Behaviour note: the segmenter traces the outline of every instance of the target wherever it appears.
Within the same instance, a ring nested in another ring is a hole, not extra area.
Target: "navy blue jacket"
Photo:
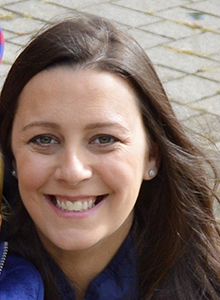
[[[0,243],[0,300],[44,300],[44,292],[43,283],[40,275],[36,269],[32,265],[32,264],[20,257],[8,254],[7,253],[7,244],[7,242]]]
[[[90,284],[85,295],[84,300],[138,300],[138,286],[137,263],[137,254],[133,239],[130,233],[115,256],[109,264]],[[30,263],[19,257],[9,255],[6,260],[1,274],[0,275],[0,300],[43,300],[43,284],[39,274]],[[61,270],[53,261],[52,263],[53,273],[55,277],[56,285],[58,286],[60,293],[59,299],[66,300],[76,300],[75,291],[73,287]],[[4,243],[0,243],[0,260],[2,256],[3,248]]]

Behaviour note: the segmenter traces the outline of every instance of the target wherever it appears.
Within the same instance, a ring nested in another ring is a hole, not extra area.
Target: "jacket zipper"
[[[0,263],[0,276],[1,274],[7,257],[8,251],[8,242],[4,242],[4,247],[2,257]]]

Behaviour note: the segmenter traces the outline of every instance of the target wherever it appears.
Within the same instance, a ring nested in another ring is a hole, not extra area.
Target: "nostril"
[[[55,171],[55,176],[56,180],[64,181],[69,185],[75,185],[82,181],[90,179],[92,176],[92,170],[89,166],[85,166],[81,163],[75,159],[72,161],[65,160],[67,161],[63,164],[57,167],[57,169]]]

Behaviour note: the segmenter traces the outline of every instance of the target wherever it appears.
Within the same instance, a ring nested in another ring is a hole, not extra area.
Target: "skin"
[[[133,210],[143,179],[150,180],[148,173],[151,168],[157,172],[158,166],[157,150],[153,151],[153,155],[149,155],[149,144],[138,106],[136,94],[127,82],[118,76],[107,72],[92,70],[73,70],[72,68],[59,66],[39,73],[29,81],[20,94],[18,109],[15,116],[12,133],[12,147],[15,159],[15,164],[21,197],[24,204],[35,224],[39,235],[44,245],[66,274],[77,290],[77,299],[82,298],[90,281],[105,268],[119,248],[130,230],[133,220]],[[104,199],[97,205],[89,210],[81,212],[68,212],[56,208],[49,195],[53,195],[65,202],[86,201],[100,195],[105,195]]]

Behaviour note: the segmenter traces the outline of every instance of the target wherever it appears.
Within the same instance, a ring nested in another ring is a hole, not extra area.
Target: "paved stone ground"
[[[6,42],[4,58],[0,70],[0,87],[3,82],[6,74],[15,58],[32,35],[47,23],[70,15],[74,10],[98,14],[115,20],[126,30],[133,35],[146,51],[153,62],[168,94],[174,109],[178,117],[191,131],[192,138],[196,138],[192,131],[194,130],[205,135],[210,140],[206,142],[202,137],[198,141],[212,153],[213,147],[212,142],[216,143],[217,147],[220,148],[220,0],[89,0],[0,0],[0,23],[4,33]],[[220,154],[216,161],[220,164]]]

